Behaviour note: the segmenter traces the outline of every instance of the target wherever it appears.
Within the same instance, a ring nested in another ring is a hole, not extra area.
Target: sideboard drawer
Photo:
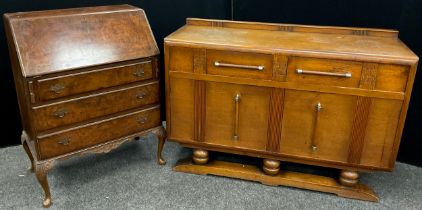
[[[259,79],[271,79],[272,75],[272,55],[270,54],[252,53],[228,51],[211,50],[207,50],[206,54],[207,58],[207,73],[215,75],[222,75],[238,77],[245,77]]]
[[[152,108],[138,111],[112,118],[85,125],[81,127],[77,127],[55,133],[39,136],[38,137],[38,142],[40,157],[44,159],[64,154],[86,148],[88,147],[115,139],[161,125],[160,118],[160,111],[158,106]]]
[[[156,81],[151,83],[127,87],[80,98],[77,98],[33,108],[36,120],[35,122],[37,130],[41,131],[52,128],[78,122],[89,119],[139,107],[145,105],[156,103],[159,101],[159,88],[158,81]]]
[[[356,96],[329,94],[305,91],[287,90],[286,89],[282,123],[280,147],[280,153],[299,157],[316,158],[322,160],[342,162],[347,162],[350,137],[357,100]]]
[[[47,100],[66,96],[100,89],[134,82],[153,78],[151,60],[147,60],[147,61],[116,67],[107,68],[81,72],[62,76],[40,79],[36,81],[37,86],[37,90],[35,94],[39,101],[45,101]]]
[[[205,132],[204,141],[208,143],[226,146],[251,149],[264,151],[266,148],[269,111],[268,109],[269,105],[271,88],[269,88],[211,82],[206,83],[206,91],[205,108],[206,112],[205,121]]]
[[[307,84],[329,85],[333,86],[350,87],[359,87],[361,76],[362,67],[362,63],[357,62],[343,61],[322,59],[310,58],[293,57],[289,60],[287,70],[287,82],[293,82]]]

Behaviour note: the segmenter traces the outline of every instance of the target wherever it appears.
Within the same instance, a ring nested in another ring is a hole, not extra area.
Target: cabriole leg
[[[35,171],[37,179],[39,183],[43,189],[45,194],[45,197],[43,203],[43,207],[47,208],[51,206],[52,203],[50,190],[47,178],[47,174],[53,165],[54,162],[52,161],[49,161],[45,162],[37,163],[36,166]]]
[[[166,130],[165,132],[164,128],[159,129],[161,130],[157,135],[157,136],[159,140],[157,155],[158,163],[161,165],[165,165],[166,163],[166,162],[162,156],[162,152],[166,138]]]
[[[24,149],[31,162],[30,172],[34,172],[34,159],[30,150],[27,142],[28,142],[29,139],[28,138],[25,132],[23,130],[21,137],[21,141]]]

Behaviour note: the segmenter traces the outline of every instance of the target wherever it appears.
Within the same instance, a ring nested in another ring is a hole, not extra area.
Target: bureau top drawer
[[[243,52],[225,51],[215,50],[207,50],[206,54],[207,66],[207,74],[222,75],[240,77],[244,77],[262,79],[271,79],[272,75],[272,55],[270,54],[255,53]]]
[[[362,67],[362,63],[357,62],[333,60],[310,58],[293,57],[289,60],[287,70],[287,81],[307,84],[330,85],[334,86],[351,87],[359,87],[361,77]]]
[[[37,101],[43,101],[86,92],[100,89],[134,82],[153,78],[152,68],[153,69],[151,60],[147,60],[140,62],[134,63],[121,66],[91,70],[49,78],[42,78],[35,81],[34,94]]]

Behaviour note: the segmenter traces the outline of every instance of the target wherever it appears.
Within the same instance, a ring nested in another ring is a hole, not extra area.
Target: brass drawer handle
[[[239,116],[239,104],[241,97],[241,95],[240,94],[236,94],[235,98],[234,96],[235,106],[235,116],[234,129],[234,133],[233,138],[234,140],[238,140],[239,138],[238,132]]]
[[[139,93],[135,96],[139,99],[144,99],[147,94],[148,93],[142,92]]]
[[[63,118],[68,112],[68,110],[66,109],[60,109],[54,112],[54,116],[58,117],[59,118]]]
[[[145,75],[145,70],[144,72],[143,68],[139,68],[141,69],[138,69],[132,74],[137,77],[141,77]]]
[[[59,94],[63,92],[65,87],[63,84],[57,83],[58,84],[51,85],[50,88],[51,91],[57,94]]]
[[[228,67],[239,68],[248,69],[257,70],[261,71],[264,70],[264,66],[262,65],[257,66],[249,65],[233,64],[228,63],[224,63],[217,61],[215,61],[214,64],[214,66],[219,67]]]
[[[143,124],[147,123],[148,119],[148,117],[146,116],[141,116],[143,117],[139,117],[137,121],[139,124]]]
[[[71,139],[68,137],[64,137],[64,138],[58,141],[57,143],[65,146],[70,144]]]
[[[313,131],[312,136],[311,143],[311,147],[312,151],[316,151],[317,149],[316,135],[318,120],[320,113],[321,112],[323,108],[321,103],[319,101],[315,106],[315,111]]]
[[[296,72],[298,74],[304,74],[315,75],[326,76],[330,76],[341,77],[350,78],[352,77],[352,73],[348,72],[344,73],[338,73],[328,72],[314,71],[299,69],[297,69]]]

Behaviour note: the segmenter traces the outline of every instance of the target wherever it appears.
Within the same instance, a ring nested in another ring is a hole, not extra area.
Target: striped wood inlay
[[[279,147],[281,136],[281,124],[283,112],[284,104],[284,89],[274,88],[272,88],[270,99],[269,114],[268,128],[267,135],[267,141],[266,150],[272,152],[277,152],[279,151]]]
[[[201,142],[204,140],[205,122],[206,111],[205,106],[206,85],[205,81],[201,81],[195,80],[194,87],[194,139],[197,141]]]
[[[376,80],[377,74],[378,64],[374,63],[366,63],[363,65],[360,83],[359,87],[365,89],[374,89],[376,84]]]
[[[273,57],[273,80],[281,81],[285,81],[286,77],[287,66],[288,62],[288,57],[284,55],[278,54],[274,54]]]
[[[348,159],[349,163],[359,164],[361,157],[364,144],[365,135],[371,103],[371,98],[365,97],[358,97],[357,102],[357,106],[356,108],[352,126],[351,137],[349,146]]]
[[[196,48],[195,50],[194,48],[193,63],[193,69],[194,73],[205,74],[206,72],[206,51],[207,50],[203,49]]]

